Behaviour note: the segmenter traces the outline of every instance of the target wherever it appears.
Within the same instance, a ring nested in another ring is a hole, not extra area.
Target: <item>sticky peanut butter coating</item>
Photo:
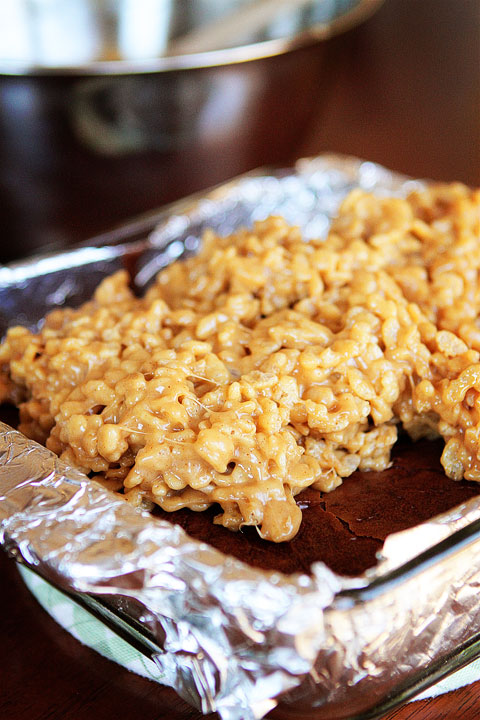
[[[356,470],[387,469],[400,422],[413,437],[441,435],[446,441],[441,460],[448,477],[480,480],[480,327],[476,326],[480,305],[480,194],[458,184],[431,188],[402,199],[353,191],[344,201],[326,239],[305,240],[298,230],[276,216],[224,238],[207,231],[199,255],[164,269],[142,299],[132,296],[124,271],[109,277],[99,286],[92,300],[77,309],[59,309],[50,314],[38,334],[21,327],[12,328],[0,348],[0,399],[20,403],[21,430],[138,505],[156,504],[170,512],[185,507],[200,511],[217,502],[222,511],[214,521],[236,531],[243,525],[255,525],[263,538],[277,542],[293,538],[303,517],[294,497],[308,485],[328,492]]]

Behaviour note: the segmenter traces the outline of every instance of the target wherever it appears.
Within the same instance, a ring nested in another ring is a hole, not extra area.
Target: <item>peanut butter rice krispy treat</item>
[[[278,542],[295,537],[302,515],[293,498],[307,485],[329,492],[355,470],[386,469],[400,423],[413,437],[442,435],[446,442],[441,462],[450,478],[479,480],[480,386],[479,272],[480,264],[480,194],[458,184],[433,187],[405,198],[381,198],[356,190],[345,199],[326,239],[304,241],[300,231],[276,216],[224,238],[207,231],[199,255],[165,268],[142,299],[131,294],[126,273],[119,272],[101,283],[92,300],[76,310],[67,308],[51,312],[38,334],[21,327],[11,328],[0,348],[0,400],[20,404],[20,430],[138,505],[173,511],[185,507],[200,511],[217,502],[222,510],[215,521],[233,530],[254,524],[263,538]]]

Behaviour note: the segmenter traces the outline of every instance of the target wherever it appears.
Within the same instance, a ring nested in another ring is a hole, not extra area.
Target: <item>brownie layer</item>
[[[182,526],[191,536],[206,543],[255,567],[287,573],[300,572],[309,573],[313,562],[321,561],[341,575],[354,576],[375,565],[379,551],[387,535],[414,526],[454,507],[480,493],[480,484],[464,481],[456,482],[446,477],[439,460],[444,442],[423,440],[415,443],[404,437],[395,446],[390,469],[380,472],[356,472],[331,493],[321,493],[309,488],[296,498],[303,511],[303,519],[298,535],[289,542],[277,544],[262,540],[254,528],[248,527],[235,534],[212,522],[219,509],[214,506],[205,512],[197,513],[187,509],[170,514],[156,507],[154,514]],[[16,425],[18,415],[16,410],[8,406],[0,406],[0,420]]]
[[[377,560],[376,554],[380,550],[387,535],[414,526],[454,507],[480,493],[480,484],[464,481],[456,482],[446,477],[439,460],[444,441],[433,442],[425,440],[414,443],[403,437],[394,449],[391,468],[382,472],[356,472],[334,491],[326,495],[309,488],[296,498],[304,513],[299,533],[288,543],[275,544],[261,539],[254,528],[244,528],[240,533],[232,533],[211,522],[219,508],[212,508],[205,513],[195,513],[186,509],[175,513],[175,518],[160,510],[156,514],[181,525],[190,535],[207,543],[256,567],[288,573],[297,572],[309,572],[313,562],[322,561],[338,574],[354,576],[375,565]]]

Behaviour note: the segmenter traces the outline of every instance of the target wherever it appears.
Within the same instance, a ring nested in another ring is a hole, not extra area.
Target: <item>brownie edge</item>
[[[182,526],[191,537],[207,543],[224,553],[236,557],[254,567],[286,573],[310,573],[312,562],[321,561],[339,575],[357,576],[377,563],[377,556],[387,535],[412,527],[452,508],[480,494],[480,484],[464,481],[453,481],[446,476],[440,463],[443,441],[422,440],[415,443],[403,436],[393,449],[391,468],[381,472],[356,472],[330,493],[322,493],[309,488],[302,492],[296,499],[303,512],[302,524],[296,537],[291,541],[277,544],[261,539],[255,528],[247,527],[236,533],[214,524],[213,519],[221,510],[215,506],[200,514],[187,509],[170,514],[156,507],[153,515]],[[0,420],[15,426],[18,421],[18,411],[11,406],[1,405]]]
[[[200,514],[185,509],[171,515],[156,508],[155,514],[169,521],[180,524],[190,536],[208,543],[226,554],[232,555],[255,567],[289,574],[297,572],[310,573],[312,563],[322,561],[332,570],[340,575],[357,576],[377,563],[377,556],[387,535],[415,526],[455,507],[480,493],[480,484],[464,481],[457,482],[447,477],[440,463],[443,441],[422,440],[415,443],[403,436],[394,448],[391,467],[383,472],[356,472],[331,493],[322,493],[309,488],[295,498],[303,511],[302,525],[296,537],[289,542],[277,544],[262,540],[255,529],[247,527],[237,534],[213,524],[213,518],[221,509],[213,507]]]

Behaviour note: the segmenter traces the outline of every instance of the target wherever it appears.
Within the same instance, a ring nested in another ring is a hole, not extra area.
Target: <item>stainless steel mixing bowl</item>
[[[296,148],[334,75],[339,51],[338,37],[372,13],[382,0],[47,0],[2,0],[0,7],[0,225],[3,229],[0,262],[42,247],[59,247],[81,240],[123,219],[262,164],[291,162]]]

